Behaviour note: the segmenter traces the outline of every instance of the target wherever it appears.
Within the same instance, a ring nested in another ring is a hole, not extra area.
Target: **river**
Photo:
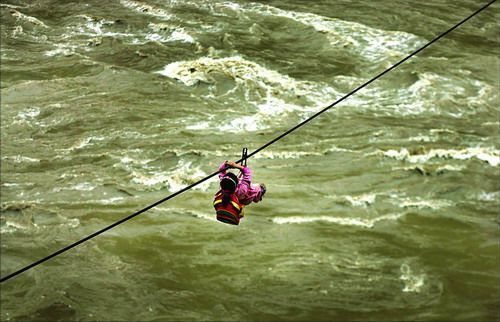
[[[66,252],[1,284],[0,320],[50,321],[311,320],[487,321],[500,319],[500,230],[499,3],[495,3],[427,49],[314,120],[247,160],[255,183],[265,183],[268,190],[262,202],[247,206],[239,227],[216,222],[212,202],[219,183],[216,177]],[[405,57],[483,6],[486,1],[325,1],[113,0],[109,1],[5,0],[1,1],[1,276],[7,275],[145,207],[216,171],[222,161],[239,159],[242,148],[257,149]]]

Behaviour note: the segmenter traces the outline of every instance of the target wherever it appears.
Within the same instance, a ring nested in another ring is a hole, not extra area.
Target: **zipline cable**
[[[416,50],[398,62],[361,85],[342,97],[321,110],[295,126],[270,141],[244,157],[244,156],[235,163],[241,163],[251,157],[288,135],[338,104],[381,77],[405,62],[461,25],[497,1],[493,0],[488,3],[455,25],[432,40],[422,47]],[[192,184],[183,188],[160,200],[124,218],[65,247],[6,276],[0,279],[0,283],[8,280],[46,261],[67,251],[127,221],[185,192],[219,174],[223,170],[219,170]]]

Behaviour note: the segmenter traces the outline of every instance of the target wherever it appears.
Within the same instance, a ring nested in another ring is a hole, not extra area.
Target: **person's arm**
[[[226,161],[226,163],[229,167],[238,169],[241,171],[242,175],[242,179],[239,181],[244,182],[245,182],[248,184],[250,184],[252,179],[252,176],[250,168],[243,166],[232,161]]]
[[[221,171],[219,174],[219,178],[223,178],[227,173],[227,171],[225,170],[232,168],[236,168],[243,172],[244,172],[244,167],[232,161],[227,161],[226,159],[219,167],[219,171]]]
[[[219,171],[221,171],[218,176],[220,177],[218,178],[223,178],[226,174],[227,172],[226,171],[228,168],[227,161],[223,162],[219,167]]]
[[[243,166],[232,161],[225,161],[225,163],[223,163],[227,166],[226,167],[239,169],[241,171],[245,171],[242,169],[246,168],[244,167]]]

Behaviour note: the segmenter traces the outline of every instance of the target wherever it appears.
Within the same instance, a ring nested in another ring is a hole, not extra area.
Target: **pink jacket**
[[[242,204],[247,205],[252,202],[257,202],[261,201],[262,193],[262,189],[260,185],[251,184],[252,177],[251,170],[245,166],[242,170],[242,174],[239,178],[239,182],[236,188],[235,194],[238,199]],[[223,171],[219,173],[219,178],[221,179],[225,176],[226,172],[226,166],[223,162],[218,169]]]

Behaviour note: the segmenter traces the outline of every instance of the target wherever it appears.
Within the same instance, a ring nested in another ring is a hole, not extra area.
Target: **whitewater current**
[[[0,320],[5,321],[103,321],[378,320],[487,321],[500,319],[500,221],[499,6],[496,2],[458,28],[389,73],[248,160],[254,183],[265,183],[267,191],[263,201],[247,206],[239,227],[217,222],[212,204],[219,183],[216,177],[0,285]],[[242,148],[255,150],[374,77],[487,3],[482,1],[322,1],[114,0],[110,1],[2,0],[0,4],[1,22],[0,271],[5,276],[103,228],[215,172],[224,160],[239,160]]]

